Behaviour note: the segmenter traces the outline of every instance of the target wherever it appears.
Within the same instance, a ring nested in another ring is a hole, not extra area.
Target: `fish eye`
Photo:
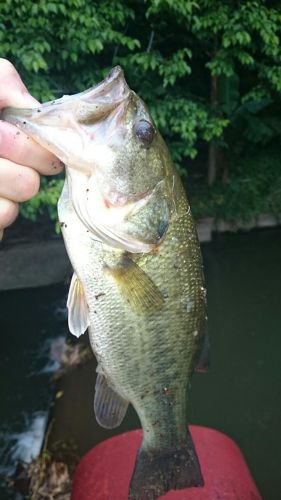
[[[140,142],[144,147],[149,147],[151,144],[155,135],[155,130],[152,124],[149,122],[145,120],[141,120],[137,122],[136,122],[134,126],[134,132],[136,136]]]

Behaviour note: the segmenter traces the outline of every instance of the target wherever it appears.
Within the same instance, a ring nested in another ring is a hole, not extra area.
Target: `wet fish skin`
[[[103,103],[97,91],[91,104],[99,99],[98,118],[94,107],[87,115],[86,104],[82,114],[82,130],[76,119],[71,122],[78,135],[83,130],[85,147],[81,149],[82,139],[76,142],[76,151],[71,151],[71,144],[61,129],[59,143],[55,138],[59,114],[68,113],[68,122],[72,105],[71,97],[59,104],[56,113],[55,102],[49,115],[50,104],[44,108],[45,121],[36,122],[34,110],[22,119],[19,112],[7,112],[6,117],[24,129],[28,126],[30,135],[67,162],[66,182],[58,206],[65,244],[77,278],[83,289],[87,306],[83,313],[78,307],[78,314],[84,318],[79,328],[83,329],[88,323],[91,344],[99,364],[95,408],[99,422],[109,428],[120,424],[129,402],[133,405],[140,419],[145,434],[130,487],[130,499],[155,499],[169,489],[203,485],[203,481],[197,457],[187,427],[187,390],[205,335],[205,308],[206,304],[201,255],[196,231],[184,190],[163,140],[154,126],[147,131],[140,129],[141,144],[135,126],[140,122],[152,124],[149,114],[142,102],[127,86],[118,72],[114,82],[112,77],[100,84],[99,90],[103,90]],[[109,157],[112,152],[110,165],[99,165],[95,157],[95,147],[109,143],[111,150],[106,150]],[[91,194],[107,200],[108,208],[82,202],[81,197],[90,198]],[[89,142],[84,128],[89,125],[94,136]],[[101,220],[95,221],[89,209],[94,206]],[[103,135],[104,142],[94,143],[99,133]],[[116,219],[115,226],[110,224],[111,217]],[[80,99],[75,95],[74,108]],[[49,127],[46,139],[46,121]],[[108,219],[106,210],[112,210]],[[49,126],[53,125],[53,137]]]

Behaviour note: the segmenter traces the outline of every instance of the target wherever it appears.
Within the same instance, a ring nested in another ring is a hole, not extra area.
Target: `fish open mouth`
[[[74,164],[85,170],[90,169],[95,155],[94,147],[92,142],[94,133],[91,126],[110,114],[114,115],[112,121],[112,127],[119,123],[122,119],[129,97],[132,93],[125,80],[123,71],[120,66],[116,66],[102,82],[83,92],[73,95],[66,95],[59,99],[48,102],[37,108],[28,109],[12,108],[7,108],[3,110],[1,118],[15,125],[61,159],[66,164]]]

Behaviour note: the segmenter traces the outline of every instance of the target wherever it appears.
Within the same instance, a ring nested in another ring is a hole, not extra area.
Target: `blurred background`
[[[242,449],[263,498],[273,500],[280,498],[280,397],[281,381],[279,365],[281,305],[280,301],[281,187],[281,64],[280,32],[281,28],[281,5],[276,1],[158,0],[104,0],[97,1],[75,0],[31,1],[8,0],[0,3],[0,55],[9,59],[16,67],[30,91],[37,99],[44,101],[83,90],[99,82],[115,64],[122,65],[128,83],[146,102],[156,124],[166,141],[186,189],[199,230],[203,253],[208,293],[208,310],[212,352],[211,367],[207,375],[196,374],[193,379],[189,415],[190,422],[217,428],[233,437]],[[7,230],[0,251],[0,319],[1,341],[0,372],[0,450],[1,500],[23,497],[30,486],[29,464],[33,463],[46,499],[48,485],[43,486],[46,468],[53,460],[68,464],[64,476],[58,474],[58,498],[67,499],[71,473],[78,458],[94,444],[112,435],[97,426],[92,409],[95,363],[87,349],[87,342],[69,341],[65,305],[70,268],[59,233],[56,205],[63,183],[62,176],[43,180],[39,194],[21,207],[21,215],[13,226]],[[118,432],[139,426],[136,415],[131,409]],[[40,499],[38,484],[33,485],[33,498]],[[43,441],[44,460],[36,463]],[[18,463],[22,464],[13,480],[9,479]]]
[[[7,57],[14,63],[32,94],[42,101],[81,91],[100,81],[115,64],[123,66],[128,83],[146,102],[156,123],[168,144],[175,163],[189,186],[194,215],[198,217],[214,215],[226,219],[249,218],[263,212],[281,213],[281,180],[280,157],[281,112],[281,51],[280,44],[281,8],[279,2],[258,0],[254,1],[182,0],[101,0],[89,2],[85,0],[24,1],[8,0],[0,4],[0,45],[2,57]],[[55,202],[62,185],[44,180],[40,195],[22,209],[24,216],[34,219],[41,212],[48,212],[56,219]]]

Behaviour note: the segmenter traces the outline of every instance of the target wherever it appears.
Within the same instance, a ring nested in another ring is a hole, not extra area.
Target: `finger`
[[[6,159],[0,159],[0,197],[9,199],[15,202],[21,202],[26,201],[36,195],[40,186],[40,178],[38,173],[34,169],[18,164],[12,162]]]
[[[0,109],[8,106],[19,107],[37,107],[39,103],[28,92],[18,73],[13,65],[6,59],[0,58],[0,73],[1,77],[0,82]]]
[[[63,165],[61,161],[51,153],[42,147],[25,134],[12,125],[2,121],[0,121],[0,157],[8,159],[13,162],[31,167],[37,170],[40,174],[49,175],[53,175],[62,171]]]
[[[34,168],[41,174],[50,175],[60,172],[62,169],[62,163],[53,155],[40,146],[31,139],[28,139],[24,133],[20,132],[12,126],[1,121],[0,134],[0,156],[7,158],[19,164],[25,164]],[[0,83],[0,109],[7,106],[22,107],[36,107],[39,103],[28,92],[19,75],[14,67],[8,60],[0,58],[0,72],[1,76]],[[2,134],[2,142],[1,139],[1,132]]]
[[[3,229],[11,224],[16,218],[18,214],[19,208],[18,204],[10,200],[3,198],[0,197],[0,241],[1,239],[1,231],[3,237]]]

